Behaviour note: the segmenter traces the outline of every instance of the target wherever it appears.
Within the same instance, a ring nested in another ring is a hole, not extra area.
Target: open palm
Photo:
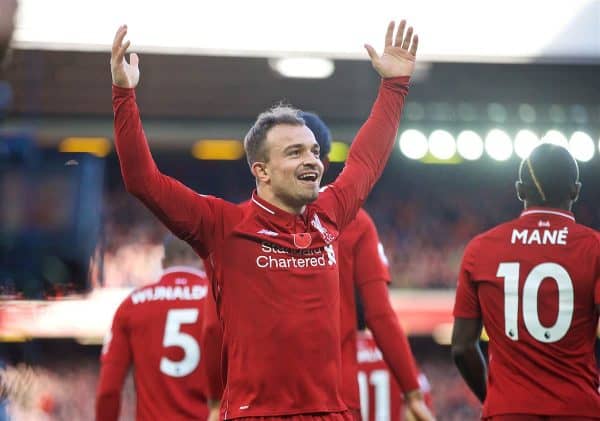
[[[408,27],[405,35],[406,20],[400,22],[395,38],[394,35],[395,22],[391,21],[387,29],[383,54],[379,56],[373,47],[367,44],[364,46],[367,50],[373,66],[382,78],[387,78],[405,76],[411,76],[414,70],[417,49],[418,47],[418,36],[413,33],[413,27]]]
[[[127,26],[123,24],[117,31],[113,42],[110,62],[111,64],[112,81],[114,85],[124,88],[135,88],[138,84],[140,75],[139,68],[139,59],[136,53],[130,54],[130,64],[125,59],[125,55],[130,44],[130,41],[123,43],[123,41],[127,33]]]

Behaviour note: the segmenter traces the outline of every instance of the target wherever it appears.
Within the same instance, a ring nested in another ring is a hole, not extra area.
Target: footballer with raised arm
[[[341,395],[340,307],[336,240],[339,232],[353,219],[383,170],[393,147],[411,75],[414,69],[418,40],[402,20],[394,37],[394,22],[388,26],[384,52],[380,57],[371,46],[366,46],[373,66],[383,79],[371,113],[354,140],[344,169],[338,178],[319,194],[319,186],[323,171],[318,144],[294,108],[276,107],[260,115],[245,137],[244,144],[250,169],[256,180],[256,189],[249,203],[240,205],[197,193],[159,171],[151,155],[141,122],[134,91],[139,79],[138,56],[132,53],[129,64],[124,58],[130,42],[124,42],[127,26],[120,27],[115,37],[111,59],[115,140],[125,186],[129,192],[139,198],[174,234],[188,242],[201,257],[211,261],[217,307],[223,328],[224,357],[227,363],[226,381],[222,404],[225,419],[265,417],[351,419]]]

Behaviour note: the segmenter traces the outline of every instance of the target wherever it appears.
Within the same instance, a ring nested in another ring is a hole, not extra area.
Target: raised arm
[[[337,224],[340,229],[353,219],[358,209],[363,203],[381,174],[392,151],[408,89],[409,79],[414,70],[418,41],[417,35],[413,35],[412,26],[405,31],[406,23],[404,20],[400,22],[395,38],[394,33],[395,23],[391,22],[387,29],[383,54],[379,56],[371,45],[365,45],[373,66],[382,78],[378,96],[373,106],[370,116],[361,128],[352,143],[345,167],[334,183],[325,190],[323,201],[325,206],[335,209]]]
[[[141,121],[134,90],[140,79],[138,54],[131,54],[129,64],[124,58],[131,41],[123,42],[127,32],[127,26],[121,26],[116,33],[112,48],[111,61],[111,69],[113,85],[113,100],[115,143],[123,178],[127,191],[136,196],[176,235],[189,243],[202,255],[206,255],[210,250],[215,237],[215,227],[219,226],[220,211],[224,202],[218,199],[199,195],[176,180],[161,173],[158,169],[151,154]]]

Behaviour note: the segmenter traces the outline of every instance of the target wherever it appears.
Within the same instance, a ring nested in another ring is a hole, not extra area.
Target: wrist
[[[220,400],[210,399],[208,399],[207,403],[210,410],[219,409],[220,407]]]
[[[404,394],[404,398],[406,403],[409,403],[413,401],[423,401],[424,397],[423,392],[419,389],[415,389],[410,391],[409,391]]]

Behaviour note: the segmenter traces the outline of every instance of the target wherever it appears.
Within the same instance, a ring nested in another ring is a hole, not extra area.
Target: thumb
[[[139,58],[137,54],[135,53],[131,53],[130,56],[130,62],[131,66],[132,66],[137,68],[139,64]]]
[[[379,58],[375,50],[372,46],[368,44],[364,44],[364,46],[368,53],[370,58],[373,62]]]

